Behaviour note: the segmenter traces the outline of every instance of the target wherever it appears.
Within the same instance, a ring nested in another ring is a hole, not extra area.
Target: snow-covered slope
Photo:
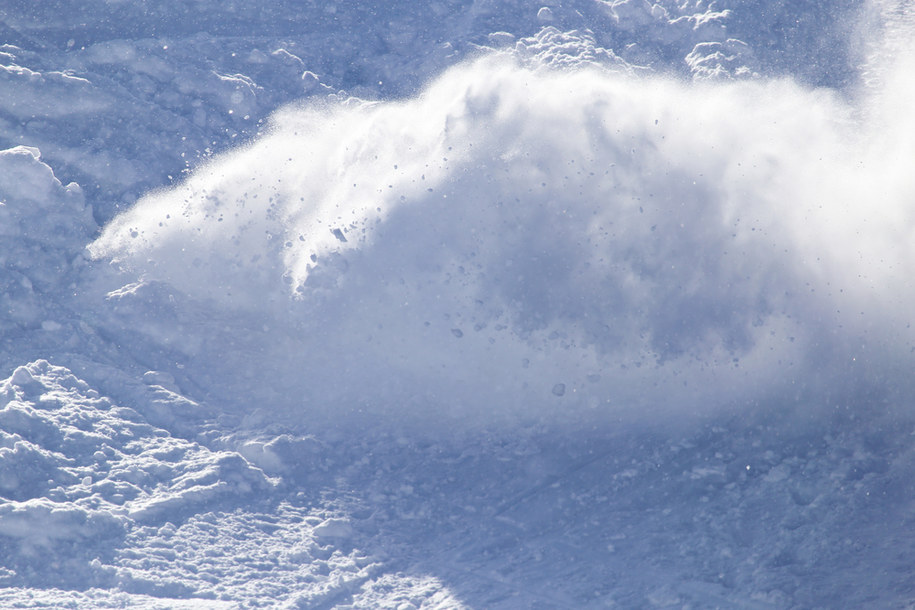
[[[622,0],[306,3],[277,2],[7,3],[0,11],[0,391],[0,605],[11,607],[569,608],[574,607],[904,607],[915,602],[911,589],[915,465],[911,370],[915,364],[913,216],[915,10],[907,2],[657,2]]]

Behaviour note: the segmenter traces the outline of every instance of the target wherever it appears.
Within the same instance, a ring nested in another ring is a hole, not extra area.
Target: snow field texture
[[[68,8],[15,0],[0,9],[0,263],[0,607],[287,608],[911,607],[915,426],[911,411],[913,253],[915,16],[910,2],[647,2],[643,0],[437,1],[423,3],[162,2],[157,6],[90,0]]]
[[[173,517],[191,508],[214,503],[220,497],[237,498],[270,488],[274,483],[237,454],[213,452],[190,442],[170,437],[167,431],[152,427],[135,411],[112,404],[63,368],[40,361],[18,368],[0,387],[0,445],[0,488],[7,501],[0,508],[0,530],[12,546],[20,545],[19,557],[36,560],[59,544],[123,537],[127,522],[154,522],[165,514]],[[66,584],[77,584],[86,576],[70,567],[60,573]]]

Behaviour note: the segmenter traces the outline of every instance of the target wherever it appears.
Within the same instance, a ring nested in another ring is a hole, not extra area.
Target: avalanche
[[[784,405],[802,400],[808,413],[828,393],[890,376],[897,392],[907,391],[913,341],[908,304],[912,300],[907,189],[892,190],[876,207],[864,203],[884,185],[908,182],[908,166],[892,165],[898,151],[869,149],[880,116],[855,120],[855,110],[830,93],[780,81],[690,86],[590,65],[532,66],[500,53],[449,70],[414,100],[285,109],[273,119],[269,135],[202,167],[179,186],[150,195],[111,222],[89,249],[94,260],[112,260],[132,284],[129,292],[108,293],[120,316],[169,359],[177,358],[214,395],[245,410],[261,389],[248,380],[269,378],[278,391],[269,408],[297,419],[306,403],[310,425],[339,417],[341,405],[357,404],[369,413],[433,409],[437,420],[490,427],[506,416],[567,422],[580,416],[616,420],[708,412],[743,401]],[[175,299],[183,303],[176,335],[172,317],[150,322]],[[550,390],[558,383],[570,389],[560,408]],[[237,327],[257,328],[258,339],[238,337]],[[194,306],[208,313],[182,320]],[[222,376],[208,363],[217,358]]]
[[[16,1],[0,10],[0,605],[5,607],[284,608],[901,607],[912,605],[914,422],[912,415],[914,220],[913,9],[908,2],[773,3],[610,0],[431,1],[426,3],[162,2],[159,6],[91,0],[70,8]]]

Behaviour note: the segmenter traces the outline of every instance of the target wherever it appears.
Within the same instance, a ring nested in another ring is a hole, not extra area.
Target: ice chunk
[[[313,533],[316,538],[320,542],[325,543],[338,540],[344,540],[352,538],[354,534],[354,530],[351,523],[347,519],[332,518],[324,521],[314,528]]]

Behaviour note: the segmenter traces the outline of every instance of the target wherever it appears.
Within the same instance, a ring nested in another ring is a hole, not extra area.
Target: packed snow
[[[71,7],[21,1],[0,8],[0,605],[5,607],[284,608],[669,608],[907,607],[915,603],[915,437],[913,412],[915,203],[915,6],[904,0],[805,2],[591,0],[346,3],[324,2],[122,3],[93,0]]]

